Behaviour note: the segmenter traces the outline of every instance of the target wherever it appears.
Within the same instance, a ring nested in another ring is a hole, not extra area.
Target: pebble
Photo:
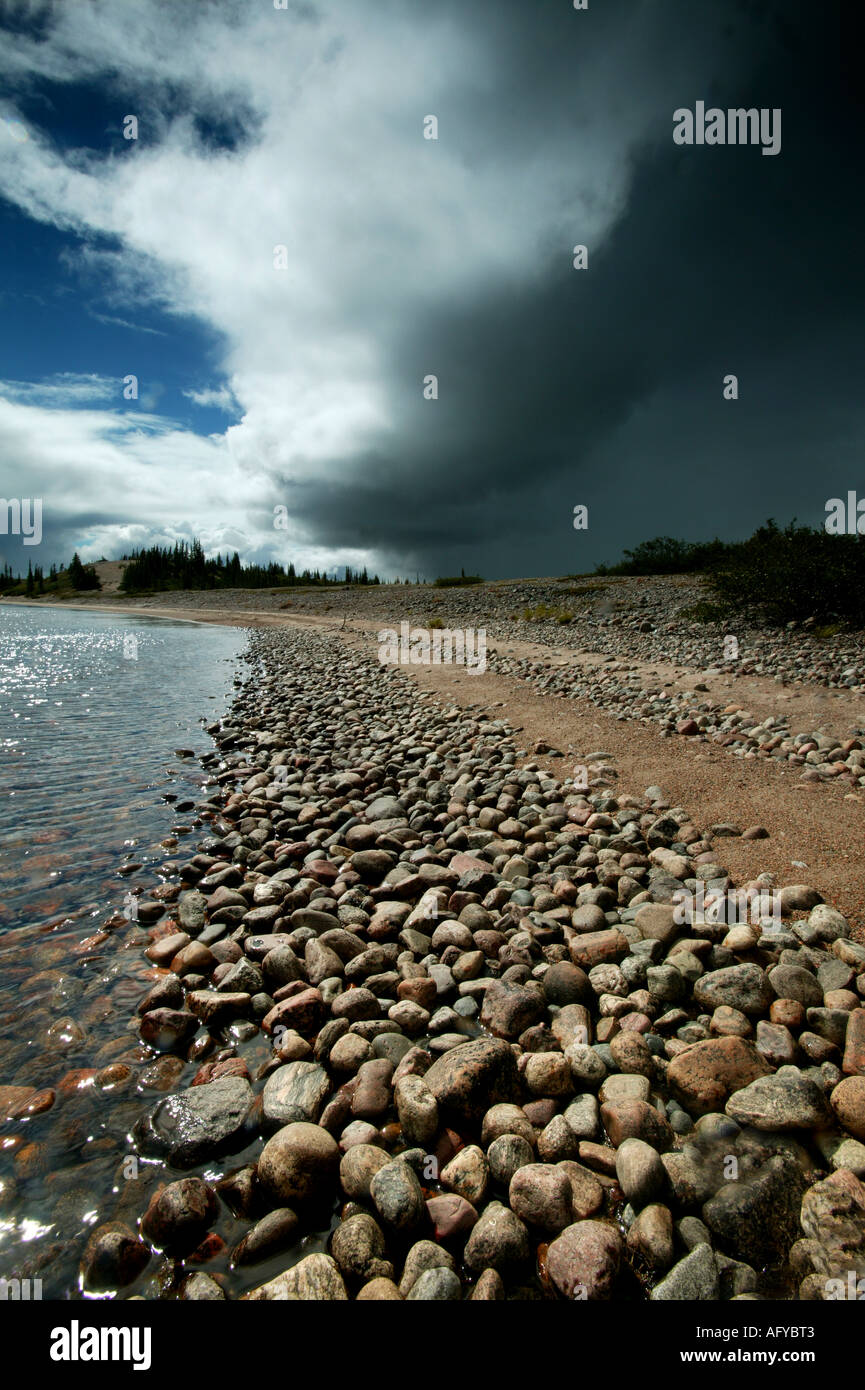
[[[80,1272],[84,1288],[96,1293],[102,1293],[127,1287],[135,1282],[152,1258],[150,1250],[132,1229],[120,1222],[113,1221],[99,1226],[90,1235],[82,1257]]]
[[[370,1197],[379,1215],[387,1228],[404,1235],[413,1231],[422,1223],[426,1214],[422,1189],[415,1173],[408,1163],[398,1159],[384,1165],[375,1173],[370,1183]]]
[[[269,1139],[262,1149],[257,1166],[258,1179],[266,1193],[280,1206],[295,1206],[310,1200],[317,1200],[332,1191],[340,1161],[338,1145],[329,1133],[314,1123],[296,1122],[288,1124]],[[346,1162],[360,1151],[355,1147],[341,1161]]]
[[[650,1296],[653,1301],[715,1301],[720,1297],[720,1285],[716,1259],[709,1244],[699,1244],[673,1267],[664,1279],[654,1287]]]
[[[537,1163],[524,1165],[514,1173],[509,1186],[509,1206],[527,1225],[540,1228],[546,1231],[558,1232],[571,1223],[573,1214],[570,1183],[567,1175],[556,1164]]]
[[[622,1239],[617,1230],[607,1223],[591,1220],[583,1220],[572,1224],[551,1243],[547,1252],[547,1271],[552,1282],[566,1299],[577,1297],[592,1301],[610,1299],[622,1259]]]
[[[443,1185],[460,1196],[473,1206],[477,1207],[485,1195],[490,1179],[490,1165],[483,1149],[476,1145],[467,1145],[441,1170],[441,1181]]]
[[[226,1077],[160,1101],[152,1113],[143,1117],[134,1127],[133,1134],[137,1145],[144,1154],[164,1158],[175,1168],[189,1168],[224,1151],[241,1142],[253,1102],[252,1088],[247,1080],[237,1077]]]
[[[367,1214],[359,1213],[340,1223],[334,1232],[331,1244],[331,1253],[345,1278],[366,1281],[376,1278],[393,1278],[393,1267],[386,1259],[386,1243],[384,1234],[373,1218]]]
[[[528,1233],[525,1225],[514,1212],[500,1202],[495,1201],[488,1204],[480,1216],[470,1235],[464,1251],[465,1262],[469,1269],[479,1273],[487,1269],[492,1269],[503,1275],[524,1263],[529,1257]]]
[[[731,1096],[726,1105],[726,1112],[740,1124],[749,1124],[760,1130],[779,1132],[802,1129],[823,1129],[830,1121],[830,1109],[822,1090],[812,1079],[795,1066],[782,1066],[774,1075],[760,1077]]]
[[[264,629],[251,633],[248,665],[229,720],[216,724],[218,778],[208,786],[210,826],[179,893],[159,899],[160,919],[141,933],[140,947],[171,974],[154,983],[139,1015],[140,1059],[127,1057],[137,1038],[98,1061],[128,1067],[136,1089],[151,1083],[173,1091],[132,1128],[140,1153],[191,1168],[256,1141],[258,1160],[219,1185],[245,1227],[232,1257],[238,1265],[290,1248],[294,1264],[246,1297],[457,1300],[467,1270],[474,1300],[540,1295],[533,1254],[544,1237],[547,1294],[609,1298],[620,1292],[624,1237],[606,1214],[624,1197],[623,1226],[639,1277],[666,1275],[653,1297],[747,1297],[764,1288],[763,1266],[786,1257],[796,1240],[802,1195],[814,1190],[782,1136],[832,1132],[837,1178],[861,1162],[865,955],[842,916],[808,884],[782,884],[783,928],[691,921],[674,908],[674,893],[701,883],[717,894],[732,883],[712,845],[740,830],[733,817],[703,828],[652,787],[643,798],[619,795],[613,757],[586,753],[591,785],[584,791],[517,758],[512,732],[496,710],[421,698],[401,674],[315,630]],[[742,712],[692,707],[678,696],[637,717],[685,727],[692,747],[717,736],[758,757],[784,748],[786,730],[767,720],[762,730]],[[45,1016],[60,1046],[81,1046],[90,1019]],[[677,1229],[703,1212],[705,1237],[677,1264]],[[15,1098],[25,1105],[59,1083],[49,1072]],[[438,1253],[405,1284],[412,1251],[421,1247]],[[744,1178],[726,1181],[721,1160],[733,1144]],[[303,1252],[307,1237],[324,1246],[334,1208],[340,1208],[327,1254]],[[851,746],[844,772],[865,785],[864,764]],[[608,693],[623,676],[575,678]],[[567,683],[560,671],[537,669],[530,679]],[[759,826],[743,833],[758,856]],[[817,741],[820,759],[837,752]]]
[[[218,1201],[211,1188],[198,1177],[188,1177],[168,1184],[154,1194],[142,1219],[141,1232],[151,1244],[175,1256],[189,1254],[198,1245],[217,1218],[219,1206]]]
[[[262,1096],[262,1109],[264,1122],[272,1128],[281,1127],[299,1121],[313,1123],[317,1120],[324,1100],[331,1088],[331,1082],[324,1068],[311,1062],[298,1060],[280,1067],[268,1077]]]
[[[858,1140],[865,1141],[865,1077],[856,1075],[843,1079],[833,1089],[830,1096],[830,1102],[838,1122]]]
[[[347,1301],[349,1296],[335,1260],[323,1253],[311,1253],[291,1268],[284,1271],[271,1280],[243,1295],[244,1299],[255,1301]]]
[[[414,1284],[407,1297],[409,1301],[459,1301],[462,1296],[462,1287],[458,1275],[450,1269],[440,1267],[424,1271]]]
[[[669,1268],[674,1258],[674,1243],[672,1215],[668,1207],[655,1202],[644,1207],[628,1230],[627,1243],[628,1249],[646,1262],[653,1271],[660,1272]]]
[[[628,1138],[618,1147],[616,1155],[616,1175],[624,1196],[638,1210],[649,1203],[662,1192],[666,1184],[666,1175],[658,1152],[639,1138]]]
[[[406,1299],[418,1280],[424,1273],[434,1269],[443,1268],[455,1273],[456,1266],[453,1256],[439,1245],[432,1241],[425,1239],[414,1243],[408,1251],[399,1283],[399,1294]]]

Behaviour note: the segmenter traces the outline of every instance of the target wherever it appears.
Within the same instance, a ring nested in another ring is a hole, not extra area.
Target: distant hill
[[[93,566],[102,585],[102,595],[109,595],[116,594],[119,590],[123,572],[128,562],[124,561],[102,561],[93,562]]]

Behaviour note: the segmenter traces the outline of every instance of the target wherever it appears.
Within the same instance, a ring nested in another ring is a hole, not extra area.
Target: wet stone
[[[547,1254],[547,1269],[549,1276],[559,1293],[568,1299],[605,1300],[611,1297],[621,1263],[622,1253],[622,1238],[614,1227],[604,1222],[586,1220],[573,1223],[549,1246]]]
[[[370,1183],[370,1197],[381,1219],[387,1228],[402,1234],[406,1234],[415,1230],[423,1223],[426,1216],[423,1193],[416,1174],[408,1164],[399,1159],[386,1164],[375,1173]]]
[[[258,1179],[267,1194],[278,1204],[295,1208],[305,1202],[322,1200],[334,1190],[340,1162],[339,1150],[335,1140],[321,1126],[297,1121],[281,1129],[265,1144],[258,1161]]]
[[[154,1111],[134,1125],[133,1135],[141,1152],[148,1156],[163,1157],[174,1167],[189,1168],[224,1151],[242,1140],[253,1097],[252,1089],[248,1081],[235,1077],[227,1077],[178,1095],[168,1097],[159,1103]]]

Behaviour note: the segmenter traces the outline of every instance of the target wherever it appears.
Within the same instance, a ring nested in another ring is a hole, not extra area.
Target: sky
[[[588,0],[584,10],[558,0],[238,0],[0,0],[0,494],[42,501],[42,544],[0,533],[0,560],[13,566],[118,557],[140,546],[200,536],[206,550],[325,569],[366,565],[384,575],[477,573],[494,578],[586,572],[653,536],[741,539],[768,517],[822,525],[828,498],[865,490],[863,176],[862,21],[857,0]],[[675,111],[706,107],[780,110],[781,149],[675,142]],[[575,506],[587,506],[587,528],[574,529]],[[728,376],[737,377],[738,399],[724,398]],[[586,246],[585,268],[574,268],[574,247]]]

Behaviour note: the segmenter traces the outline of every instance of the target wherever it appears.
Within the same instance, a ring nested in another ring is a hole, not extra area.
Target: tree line
[[[15,574],[9,564],[5,563],[0,574],[0,594],[33,597],[46,594],[56,594],[76,591],[101,590],[102,585],[93,565],[83,565],[76,551],[67,567],[51,564],[47,577],[42,566],[35,566],[29,561],[27,576]]]
[[[120,586],[126,593],[172,590],[191,590],[233,588],[267,588],[300,586],[377,585],[381,582],[377,574],[370,577],[366,565],[360,572],[346,565],[344,577],[331,577],[317,569],[305,569],[298,574],[292,562],[287,567],[277,562],[243,565],[237,550],[231,556],[219,554],[214,558],[207,558],[199,539],[191,542],[179,541],[172,547],[154,546],[136,551],[122,558],[127,561]]]

